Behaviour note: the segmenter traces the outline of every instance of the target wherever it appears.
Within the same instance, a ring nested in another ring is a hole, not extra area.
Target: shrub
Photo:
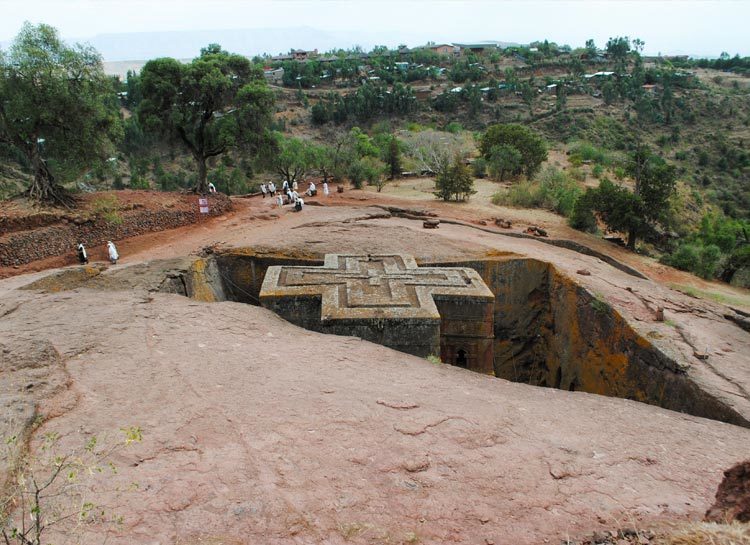
[[[495,194],[492,199],[493,204],[501,204],[525,208],[547,208],[565,216],[572,216],[576,202],[581,194],[581,190],[574,180],[561,171],[553,167],[548,167],[541,175],[538,181],[523,181],[514,185],[506,191]]]
[[[612,164],[612,158],[609,152],[590,143],[586,142],[580,142],[573,146],[571,150],[571,158],[575,157],[579,157],[581,161],[590,161],[598,165],[608,166]]]
[[[480,158],[476,158],[472,165],[473,174],[477,178],[485,178],[487,171],[487,161],[482,157],[478,157]]]
[[[122,223],[123,219],[119,211],[121,207],[119,200],[116,195],[102,195],[93,200],[91,207],[94,214],[104,219],[108,223],[118,225]]]
[[[463,126],[459,123],[454,121],[447,124],[445,128],[445,131],[453,134],[457,134],[463,130]]]
[[[574,228],[582,231],[592,233],[596,232],[598,228],[596,218],[594,214],[594,193],[589,188],[585,193],[579,196],[575,203],[568,223]]]

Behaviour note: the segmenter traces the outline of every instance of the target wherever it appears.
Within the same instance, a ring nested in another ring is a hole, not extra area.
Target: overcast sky
[[[666,53],[716,56],[723,51],[750,56],[750,0],[661,1],[657,0],[538,1],[442,0],[258,0],[254,1],[228,0],[0,0],[0,41],[7,42],[15,36],[25,20],[35,23],[43,22],[56,27],[67,40],[86,40],[99,34],[187,30],[277,28],[305,26],[326,31],[348,30],[361,33],[362,46],[381,36],[383,45],[419,45],[427,39],[442,41],[499,40],[525,43],[546,38],[559,43],[580,46],[590,37],[601,47],[610,36],[627,35],[645,40],[647,54]]]

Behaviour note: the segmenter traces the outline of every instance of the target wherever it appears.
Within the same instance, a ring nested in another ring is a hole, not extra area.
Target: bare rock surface
[[[105,292],[81,289],[57,293],[10,290],[0,299],[5,309],[16,305],[12,320],[0,321],[0,333],[6,347],[23,347],[29,338],[40,339],[63,357],[78,403],[72,404],[64,392],[47,399],[40,410],[53,416],[38,432],[57,431],[71,448],[90,435],[137,424],[143,428],[145,441],[116,459],[122,481],[139,483],[138,491],[116,497],[127,523],[111,543],[400,543],[417,538],[425,543],[540,543],[629,520],[643,524],[704,513],[724,468],[746,455],[750,430],[680,414],[629,401],[520,385],[419,359],[353,338],[321,335],[296,328],[262,308],[234,303],[200,303],[175,295],[151,294],[135,289]]]
[[[88,437],[135,424],[143,429],[145,441],[117,457],[121,483],[138,482],[137,492],[100,498],[125,513],[125,527],[110,543],[269,543],[558,543],[565,537],[702,516],[709,507],[724,470],[747,457],[750,430],[625,400],[520,385],[429,362],[350,337],[327,336],[299,329],[261,308],[235,303],[201,303],[176,295],[152,293],[169,270],[185,266],[184,257],[207,246],[254,248],[316,256],[342,251],[411,253],[420,261],[512,254],[546,260],[617,310],[644,338],[682,364],[692,380],[742,414],[750,416],[748,333],[726,317],[727,307],[689,297],[660,284],[626,274],[595,258],[532,240],[507,237],[451,223],[423,231],[420,221],[389,217],[380,209],[310,207],[300,214],[277,212],[265,203],[204,226],[184,228],[121,243],[122,264],[87,274],[54,271],[0,280],[0,341],[5,354],[44,354],[45,366],[20,366],[36,373],[34,384],[48,384],[33,401],[46,422],[34,433],[60,432],[64,446],[77,447]],[[2,364],[0,383],[14,397],[26,379]],[[654,319],[657,307],[664,307],[665,322]],[[696,349],[708,353],[707,361],[694,358]],[[17,289],[39,279],[30,291]],[[175,260],[146,264],[155,257]],[[591,276],[575,274],[584,267]]]

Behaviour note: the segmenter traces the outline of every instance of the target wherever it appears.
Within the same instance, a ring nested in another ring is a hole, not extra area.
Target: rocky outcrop
[[[733,466],[724,472],[724,477],[717,490],[715,502],[706,514],[705,519],[710,522],[724,523],[737,522],[746,523],[750,522],[750,459]]]

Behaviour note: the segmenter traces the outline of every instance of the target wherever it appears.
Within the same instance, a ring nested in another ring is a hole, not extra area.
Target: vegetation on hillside
[[[46,161],[51,181],[61,181],[70,191],[109,188],[204,189],[208,179],[229,195],[256,190],[260,182],[281,176],[291,181],[311,176],[359,187],[369,184],[379,189],[402,174],[434,176],[436,197],[463,200],[473,194],[474,177],[500,182],[493,203],[546,208],[568,217],[572,226],[592,233],[607,230],[626,241],[631,249],[651,253],[668,263],[706,277],[737,281],[749,275],[750,155],[746,145],[750,116],[748,59],[724,54],[715,60],[642,56],[643,41],[615,36],[600,48],[591,39],[578,49],[545,40],[522,46],[440,54],[428,47],[337,50],[303,59],[260,57],[249,60],[210,44],[189,64],[170,59],[150,60],[139,73],[130,72],[124,82],[102,78],[96,53],[87,49],[74,52],[90,60],[88,96],[106,121],[75,130],[93,144],[85,149],[58,137],[54,127],[38,126],[37,138],[22,137],[23,143],[38,141],[37,154]],[[0,129],[0,192],[14,192],[30,173],[38,186],[34,156],[13,141],[7,115]],[[25,92],[12,77],[11,51],[3,55],[2,94]],[[25,27],[21,35],[45,32],[59,42],[52,28]],[[64,74],[64,61],[76,55],[66,53],[50,60]],[[80,114],[82,105],[67,108]],[[119,100],[120,120],[114,112]]]

